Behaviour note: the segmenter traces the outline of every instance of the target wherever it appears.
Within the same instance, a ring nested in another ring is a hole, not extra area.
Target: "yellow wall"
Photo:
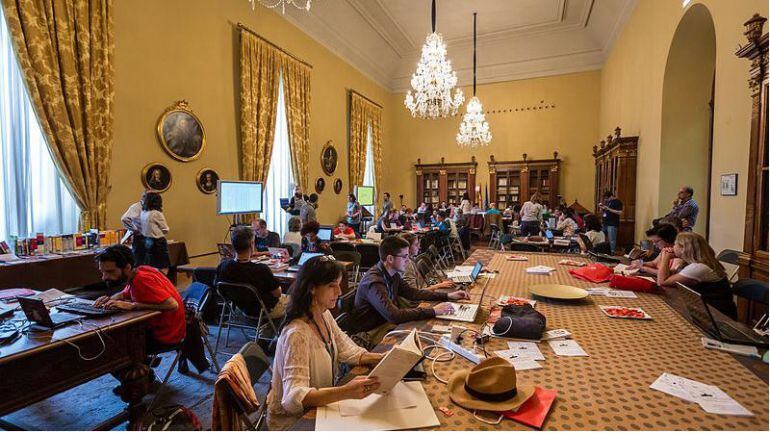
[[[330,223],[344,213],[345,194],[348,188],[347,163],[347,114],[346,89],[352,88],[387,107],[389,95],[380,87],[275,13],[259,5],[254,11],[246,0],[133,0],[115,2],[114,26],[115,42],[115,139],[111,178],[112,188],[108,200],[109,227],[118,227],[121,215],[127,207],[138,199],[143,189],[140,180],[141,169],[149,162],[160,161],[171,169],[174,183],[164,195],[164,212],[171,228],[169,239],[185,240],[190,254],[214,251],[216,242],[221,242],[228,227],[227,218],[216,216],[216,196],[201,194],[195,185],[195,174],[203,167],[215,168],[222,179],[237,179],[239,175],[238,136],[239,90],[236,23],[241,22],[275,43],[313,65],[312,80],[310,182],[323,175],[319,161],[320,149],[327,140],[333,140],[340,156],[338,167],[333,177],[325,177],[327,186],[320,198],[319,217],[322,223]],[[198,160],[186,163],[176,162],[163,151],[155,135],[156,121],[164,109],[178,99],[186,99],[204,124],[207,137],[206,148]],[[343,179],[343,193],[335,195],[331,186],[336,177]]]
[[[505,82],[478,86],[477,94],[486,111],[514,109],[510,112],[486,114],[493,137],[490,146],[473,150],[459,148],[455,139],[462,116],[438,120],[415,120],[403,104],[404,94],[394,94],[390,101],[393,130],[390,143],[384,155],[384,189],[394,197],[404,193],[404,203],[414,207],[416,190],[414,165],[419,157],[425,163],[437,163],[443,155],[445,162],[468,162],[474,155],[478,163],[477,185],[489,185],[488,157],[493,154],[497,161],[520,160],[525,152],[530,159],[551,159],[556,149],[562,161],[562,174],[560,178],[560,192],[569,203],[577,200],[588,208],[592,208],[594,167],[591,147],[598,142],[598,130],[600,72],[594,71],[552,77]],[[527,110],[527,107],[555,104],[553,109]],[[471,98],[472,88],[463,88],[467,100]]]
[[[660,171],[663,79],[670,46],[678,24],[685,12],[681,0],[639,1],[632,15],[615,44],[602,70],[600,131],[606,131],[620,124],[626,135],[640,135],[637,192],[637,238],[640,238],[651,219],[668,211],[658,205],[666,201],[659,197],[661,175]],[[750,129],[751,102],[747,82],[749,62],[734,55],[737,45],[746,43],[742,25],[755,11],[766,17],[768,13],[768,3],[760,0],[727,1],[719,0],[692,1],[687,7],[700,3],[708,8],[714,21],[716,40],[716,68],[712,179],[710,243],[718,251],[724,248],[742,248],[746,197],[746,176],[748,164],[748,144]],[[739,173],[738,197],[719,196],[719,176],[724,173]]]

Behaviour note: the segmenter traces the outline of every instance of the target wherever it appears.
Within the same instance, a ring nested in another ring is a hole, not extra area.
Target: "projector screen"
[[[258,182],[228,181],[218,181],[218,214],[233,214],[263,212],[263,184]]]
[[[361,206],[369,206],[374,205],[374,186],[355,186],[355,194]]]

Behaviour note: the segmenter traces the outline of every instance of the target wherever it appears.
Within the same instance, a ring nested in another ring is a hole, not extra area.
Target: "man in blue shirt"
[[[441,210],[437,215],[437,220],[436,227],[438,228],[438,232],[443,235],[449,235],[451,232],[451,226],[449,222],[446,218],[446,214]]]
[[[691,232],[696,223],[697,218],[699,211],[698,205],[693,198],[694,191],[692,187],[688,186],[682,186],[677,194],[677,198],[673,202],[673,208],[664,218],[671,220],[675,219],[680,221],[682,225],[682,231],[686,231]]]

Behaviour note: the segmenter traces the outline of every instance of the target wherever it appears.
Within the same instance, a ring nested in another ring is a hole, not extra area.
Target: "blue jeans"
[[[603,226],[602,230],[606,236],[611,248],[611,254],[615,254],[616,247],[617,243],[617,234],[618,226]]]

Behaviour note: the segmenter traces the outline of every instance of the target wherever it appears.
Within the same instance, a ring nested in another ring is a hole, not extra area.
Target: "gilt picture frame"
[[[181,100],[166,109],[159,118],[157,126],[157,136],[163,149],[173,158],[182,162],[188,162],[197,159],[205,148],[206,140],[205,130],[201,121],[192,111],[186,101]]]

